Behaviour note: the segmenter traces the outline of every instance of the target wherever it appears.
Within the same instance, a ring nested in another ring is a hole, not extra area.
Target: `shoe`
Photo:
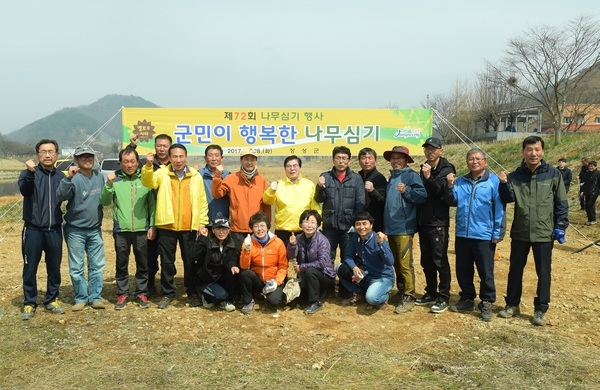
[[[449,306],[447,301],[442,300],[438,300],[431,308],[430,311],[434,313],[442,313],[447,310]]]
[[[201,306],[202,306],[207,309],[209,309],[214,307],[214,303],[208,302],[203,294],[201,297]],[[195,297],[198,298],[198,296]],[[198,306],[200,306],[199,304]]]
[[[136,300],[140,308],[148,308],[150,307],[150,303],[148,300],[147,295],[142,293],[143,294],[139,294],[136,298]]]
[[[451,312],[452,311],[461,313],[473,311],[475,309],[475,305],[474,301],[470,299],[465,299],[467,300],[460,300],[457,304],[450,307]]]
[[[323,308],[323,306],[322,302],[318,301],[316,301],[308,306],[304,309],[304,313],[309,314],[313,314],[317,312]]]
[[[361,302],[364,298],[364,293],[353,293],[351,297],[346,299],[342,299],[342,305],[344,306],[348,306],[357,304]]]
[[[254,299],[252,299],[249,303],[245,304],[242,308],[241,311],[243,314],[250,314],[253,310],[255,303]]]
[[[122,295],[119,295],[117,301],[115,305],[115,309],[117,310],[121,310],[125,308],[128,301],[128,296],[124,294],[120,294]]]
[[[586,222],[586,225],[595,225],[596,223],[596,221],[590,221]]]
[[[32,305],[25,305],[23,309],[22,316],[21,315],[22,320],[30,320],[34,316],[36,309],[36,307]]]
[[[166,296],[165,296],[158,302],[157,307],[160,309],[166,309],[173,300],[173,298]]]
[[[520,315],[520,309],[518,305],[514,306],[506,305],[504,309],[501,310],[498,314],[499,317],[504,318],[511,318],[511,317]]]
[[[489,301],[483,301],[479,304],[479,308],[481,312],[481,316],[482,320],[486,322],[490,322],[492,319],[492,305]]]
[[[84,302],[76,302],[72,307],[72,311],[76,312],[84,310],[86,306],[86,303]]]
[[[61,306],[61,302],[58,298],[53,301],[45,305],[45,309],[55,314],[64,314],[65,312],[64,308]]]
[[[394,312],[397,314],[402,314],[410,311],[414,308],[415,304],[415,300],[412,296],[408,295],[404,295],[402,298],[402,302],[397,306]]]
[[[437,297],[427,293],[422,296],[423,297],[417,298],[415,300],[415,305],[419,306],[423,306],[431,303],[435,303],[437,301]]]
[[[195,294],[188,294],[188,299],[190,307],[198,307],[203,306],[204,298],[203,296],[201,300],[199,295]]]
[[[534,325],[539,326],[544,326],[545,324],[545,313],[539,310],[537,310],[534,312],[533,323]]]
[[[94,309],[101,310],[106,308],[105,305],[102,300],[100,300],[92,303],[91,306]]]
[[[220,303],[220,308],[226,311],[226,312],[230,312],[235,311],[235,304],[234,306],[231,302],[225,301],[224,301]]]

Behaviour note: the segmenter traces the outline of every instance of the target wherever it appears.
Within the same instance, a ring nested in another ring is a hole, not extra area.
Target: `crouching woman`
[[[271,223],[266,214],[259,212],[251,216],[249,223],[252,233],[245,238],[242,247],[240,262],[240,270],[239,279],[243,303],[242,313],[251,314],[255,304],[252,294],[262,292],[266,297],[267,302],[272,306],[277,307],[283,303],[283,288],[287,276],[288,264],[285,245],[282,240],[269,231]]]
[[[307,314],[313,314],[321,309],[323,305],[321,298],[325,295],[327,291],[334,289],[335,279],[335,273],[330,258],[330,244],[326,237],[319,231],[317,230],[321,224],[321,217],[317,210],[306,210],[301,214],[299,223],[303,232],[296,237],[292,232],[287,249],[287,259],[296,258],[297,263],[294,266],[294,270],[297,272],[300,283],[302,294],[307,297],[309,304],[304,311]]]

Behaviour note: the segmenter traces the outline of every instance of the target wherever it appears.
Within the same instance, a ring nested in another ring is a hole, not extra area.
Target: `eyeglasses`
[[[470,158],[466,161],[469,163],[480,162],[486,160],[483,158],[477,157],[475,158]]]
[[[298,169],[299,167],[299,165],[298,164],[295,164],[291,165],[286,165],[285,168],[288,169]]]
[[[254,224],[252,228],[255,229],[260,229],[264,230],[268,229],[268,228],[266,223],[256,223],[258,224]]]
[[[349,157],[345,156],[339,156],[339,155],[334,158],[335,161],[348,161],[349,159]]]
[[[37,152],[39,153],[37,154],[41,155],[45,155],[52,156],[56,155],[56,151],[52,150],[41,150]]]
[[[94,159],[94,155],[85,154],[83,155],[77,157],[77,158],[82,159]]]

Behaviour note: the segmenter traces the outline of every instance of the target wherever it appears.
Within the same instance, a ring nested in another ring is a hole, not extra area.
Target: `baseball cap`
[[[222,217],[217,217],[214,221],[212,225],[212,227],[224,227],[229,228],[229,221],[226,219]]]
[[[442,142],[439,138],[435,137],[429,137],[422,146],[423,147],[425,147],[429,145],[434,147],[437,148],[441,148],[442,146]]]
[[[78,157],[85,154],[94,155],[94,157],[96,153],[95,152],[91,147],[87,146],[78,146],[75,150],[73,155],[76,157]]]
[[[405,155],[406,155],[408,164],[409,163],[413,163],[414,162],[413,158],[409,155],[409,150],[407,147],[403,146],[396,146],[391,149],[393,150],[385,151],[383,155],[385,160],[390,161],[391,155],[394,153],[401,153]]]
[[[240,158],[243,157],[247,155],[251,155],[255,157],[258,157],[255,151],[255,149],[247,147],[242,149],[240,154]]]

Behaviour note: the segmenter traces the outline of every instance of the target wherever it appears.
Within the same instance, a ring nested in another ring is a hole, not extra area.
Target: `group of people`
[[[48,285],[43,307],[54,313],[64,313],[58,293],[63,234],[68,250],[69,271],[75,295],[73,311],[105,308],[102,292],[105,257],[101,233],[102,207],[113,206],[113,233],[116,258],[117,309],[124,309],[132,299],[142,308],[150,307],[149,296],[161,294],[158,309],[167,309],[175,297],[176,253],[178,246],[183,263],[183,283],[190,306],[219,307],[227,311],[236,311],[235,300],[240,296],[242,313],[250,314],[260,296],[268,306],[277,307],[296,298],[287,287],[289,262],[297,275],[301,296],[308,302],[303,312],[311,315],[322,309],[324,298],[335,295],[336,277],[341,300],[346,306],[365,300],[368,304],[382,308],[388,305],[391,290],[396,286],[400,298],[395,313],[411,312],[415,305],[430,305],[433,313],[474,311],[477,294],[474,282],[475,267],[481,280],[479,288],[481,319],[490,322],[496,295],[494,279],[494,247],[504,238],[506,204],[515,203],[506,305],[498,316],[506,318],[519,314],[523,273],[529,251],[533,250],[538,282],[534,306],[534,325],[544,325],[550,299],[550,278],[553,241],[564,242],[568,207],[562,172],[544,161],[544,140],[537,136],[526,137],[522,145],[523,162],[513,173],[501,172],[497,175],[488,170],[485,151],[475,148],[466,153],[468,173],[457,178],[454,166],[443,155],[442,140],[432,136],[422,144],[425,160],[418,173],[408,165],[415,162],[407,147],[396,146],[382,154],[390,164],[389,180],[377,168],[377,151],[365,147],[358,153],[359,173],[350,169],[351,150],[337,145],[332,151],[332,169],[320,174],[316,184],[301,175],[302,159],[294,155],[284,159],[285,178],[270,183],[257,171],[258,156],[251,147],[240,152],[240,169],[233,174],[222,167],[223,149],[218,145],[206,146],[204,168],[197,170],[187,164],[187,150],[164,133],[155,137],[155,152],[147,154],[145,164],[140,167],[136,136],[119,154],[121,169],[108,175],[105,183],[93,166],[95,152],[86,146],[75,149],[75,165],[65,175],[54,168],[59,146],[52,140],[41,140],[36,146],[39,163],[29,160],[19,178],[19,186],[24,197],[23,270],[24,307],[22,319],[32,319],[37,307],[36,273],[43,251],[46,255]],[[450,307],[451,272],[448,255],[450,208],[456,206],[456,276],[461,290],[459,302]],[[418,233],[425,286],[422,296],[416,293],[412,238]],[[131,247],[136,261],[135,290],[130,294],[128,267]],[[64,225],[60,205],[67,200]],[[84,252],[87,256],[87,281],[84,266]],[[159,287],[155,280],[160,269]]]

